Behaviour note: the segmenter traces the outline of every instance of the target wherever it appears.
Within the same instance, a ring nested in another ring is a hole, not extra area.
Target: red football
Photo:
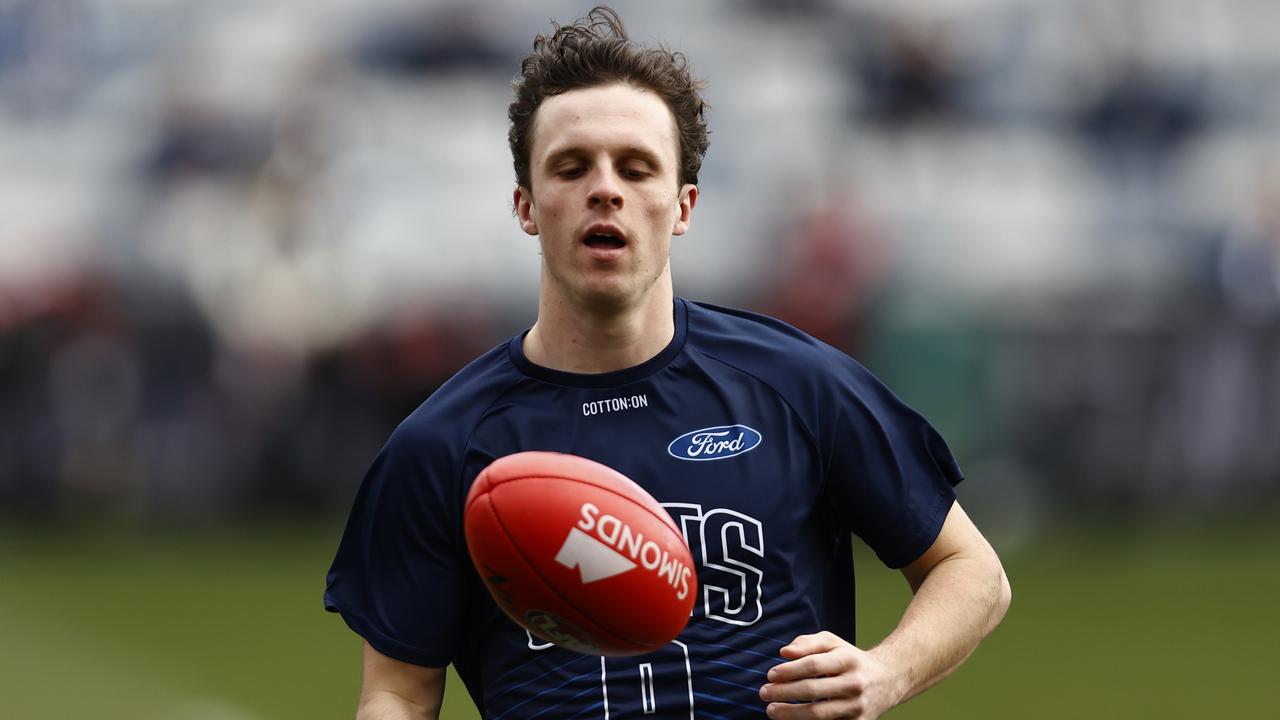
[[[602,464],[574,455],[545,452],[523,452],[496,459],[477,476],[465,505],[465,534],[472,560],[499,607],[534,636],[578,652],[594,655],[632,655],[652,652],[672,640],[687,624],[696,594],[696,572],[689,548],[672,518],[652,496],[624,475]]]

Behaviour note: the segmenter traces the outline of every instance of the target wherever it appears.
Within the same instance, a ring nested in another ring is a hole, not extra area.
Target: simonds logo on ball
[[[668,453],[677,459],[696,461],[705,461],[725,459],[745,453],[757,447],[762,441],[762,434],[744,425],[734,425],[705,428],[684,434],[672,441],[668,447]]]
[[[600,508],[591,502],[581,505],[581,518],[571,529],[555,559],[560,564],[571,569],[577,568],[584,584],[621,574],[640,566],[664,579],[676,592],[676,599],[683,600],[688,594],[691,569],[678,559],[673,557],[654,540],[649,539],[612,514],[601,514]]]

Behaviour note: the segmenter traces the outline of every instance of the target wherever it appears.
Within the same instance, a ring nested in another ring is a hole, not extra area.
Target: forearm
[[[921,582],[896,629],[870,652],[895,671],[897,702],[903,702],[935,684],[955,670],[1002,620],[1010,602],[1009,585],[998,558],[992,552],[954,556],[940,561]]]
[[[438,720],[439,706],[429,707],[415,703],[404,697],[388,691],[377,691],[362,694],[356,714],[356,720]]]

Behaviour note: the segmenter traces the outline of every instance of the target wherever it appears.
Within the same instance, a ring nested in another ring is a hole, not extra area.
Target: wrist
[[[889,647],[883,643],[867,652],[877,661],[883,674],[882,679],[885,695],[889,701],[886,710],[903,702],[911,697],[913,682],[910,664],[897,654]]]

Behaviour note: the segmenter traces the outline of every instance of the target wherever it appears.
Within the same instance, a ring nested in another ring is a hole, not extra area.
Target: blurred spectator
[[[1270,170],[1260,176],[1252,207],[1251,218],[1234,226],[1234,232],[1228,232],[1221,245],[1216,269],[1223,299],[1230,310],[1246,321],[1263,323],[1272,326],[1280,319],[1280,175]]]
[[[473,70],[508,73],[515,58],[497,43],[488,22],[489,15],[470,5],[452,3],[436,7],[423,6],[410,14],[393,18],[378,26],[362,43],[357,52],[359,60],[368,67],[395,75],[416,76]]]
[[[773,266],[774,282],[771,294],[762,301],[766,312],[856,356],[870,297],[882,280],[886,260],[883,247],[865,227],[865,222],[857,213],[852,193],[833,191],[830,198],[808,212],[786,222],[788,233],[778,244],[778,255]]]
[[[837,47],[846,57],[847,69],[863,92],[857,114],[890,129],[903,129],[922,122],[952,119],[962,104],[965,80],[962,67],[951,51],[949,39],[943,28],[914,18],[889,14],[881,16],[858,13],[850,23],[853,40]]]
[[[125,289],[104,278],[83,277],[57,293],[47,310],[8,325],[0,335],[0,507],[23,516],[95,515],[166,523],[267,509],[301,513],[325,511],[348,500],[348,492],[395,423],[466,362],[495,343],[495,332],[481,303],[463,302],[456,311],[416,317],[371,332],[351,345],[299,360],[267,353],[251,355],[218,345],[193,304],[181,292],[153,285]]]
[[[270,150],[268,130],[262,122],[247,118],[234,118],[228,108],[211,107],[199,98],[190,96],[192,89],[181,88],[165,109],[160,131],[145,161],[146,175],[160,192],[188,178],[224,176],[232,179],[250,177],[264,164]]]
[[[1096,144],[1099,157],[1115,161],[1126,159],[1141,161],[1144,165],[1157,169],[1203,127],[1206,121],[1206,110],[1202,106],[1203,90],[1190,82],[1133,67],[1115,73],[1098,97],[1082,108],[1081,127],[1089,139]]]

